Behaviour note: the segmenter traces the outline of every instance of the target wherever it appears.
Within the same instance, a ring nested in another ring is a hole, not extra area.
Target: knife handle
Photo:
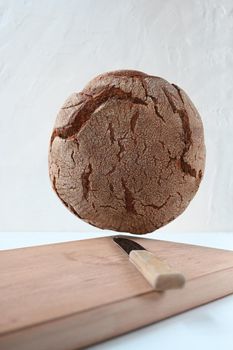
[[[159,291],[163,291],[169,289],[173,289],[182,288],[185,283],[185,277],[180,273],[174,270],[165,262],[156,257],[154,254],[145,250],[132,250],[129,255],[129,259],[136,267],[155,290]]]

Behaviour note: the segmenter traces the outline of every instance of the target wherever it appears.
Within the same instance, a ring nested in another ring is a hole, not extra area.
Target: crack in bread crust
[[[146,102],[136,97],[132,97],[132,93],[127,93],[119,88],[113,86],[107,89],[103,89],[99,94],[89,97],[83,105],[83,108],[77,112],[76,111],[71,115],[70,120],[68,124],[62,127],[54,129],[53,133],[51,137],[51,144],[56,136],[64,139],[69,138],[73,136],[78,133],[81,128],[89,119],[94,112],[103,104],[107,101],[112,98],[120,100],[126,100],[129,102],[136,104],[146,105]]]
[[[170,105],[174,113],[178,113],[179,117],[180,117],[183,129],[184,141],[184,148],[180,158],[180,164],[182,169],[184,173],[196,178],[197,173],[196,169],[192,168],[190,164],[183,159],[189,150],[192,143],[192,135],[189,122],[189,118],[186,110],[184,109],[178,109],[175,104],[172,97],[165,88],[164,90],[163,88],[164,94],[165,94]],[[178,92],[178,93],[183,104],[183,100],[181,96],[179,88],[175,85],[173,83],[173,85]]]

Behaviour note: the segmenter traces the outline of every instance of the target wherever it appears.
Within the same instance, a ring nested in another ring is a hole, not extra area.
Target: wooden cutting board
[[[90,239],[65,243],[4,251],[0,252],[0,349],[34,350],[72,350],[93,344],[127,332],[219,298],[229,294],[233,292],[233,252],[229,251],[149,239],[137,238],[135,240],[185,275],[187,282],[184,289],[161,292],[155,292],[132,264],[128,261],[128,257],[112,240],[110,236],[106,238]]]

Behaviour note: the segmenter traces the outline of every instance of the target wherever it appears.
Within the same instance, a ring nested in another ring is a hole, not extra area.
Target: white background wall
[[[75,231],[80,232],[101,231],[79,220],[63,206],[51,189],[48,176],[47,157],[49,138],[58,109],[69,94],[80,90],[94,76],[105,71],[125,68],[141,70],[151,74],[160,76],[181,86],[189,95],[199,110],[204,122],[207,151],[207,160],[205,176],[199,191],[189,207],[179,218],[162,229],[166,231],[233,231],[233,40],[233,1],[195,0],[43,0],[26,1],[19,0],[0,0],[0,197],[0,231]]]

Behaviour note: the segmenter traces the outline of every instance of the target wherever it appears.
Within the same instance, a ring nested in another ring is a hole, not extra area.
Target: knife
[[[162,291],[170,289],[175,289],[182,288],[185,283],[185,278],[183,274],[179,272],[174,270],[164,261],[157,257],[152,253],[148,251],[143,247],[139,244],[132,240],[119,236],[114,236],[113,241],[129,255],[129,259],[136,267],[153,288],[158,291]]]

